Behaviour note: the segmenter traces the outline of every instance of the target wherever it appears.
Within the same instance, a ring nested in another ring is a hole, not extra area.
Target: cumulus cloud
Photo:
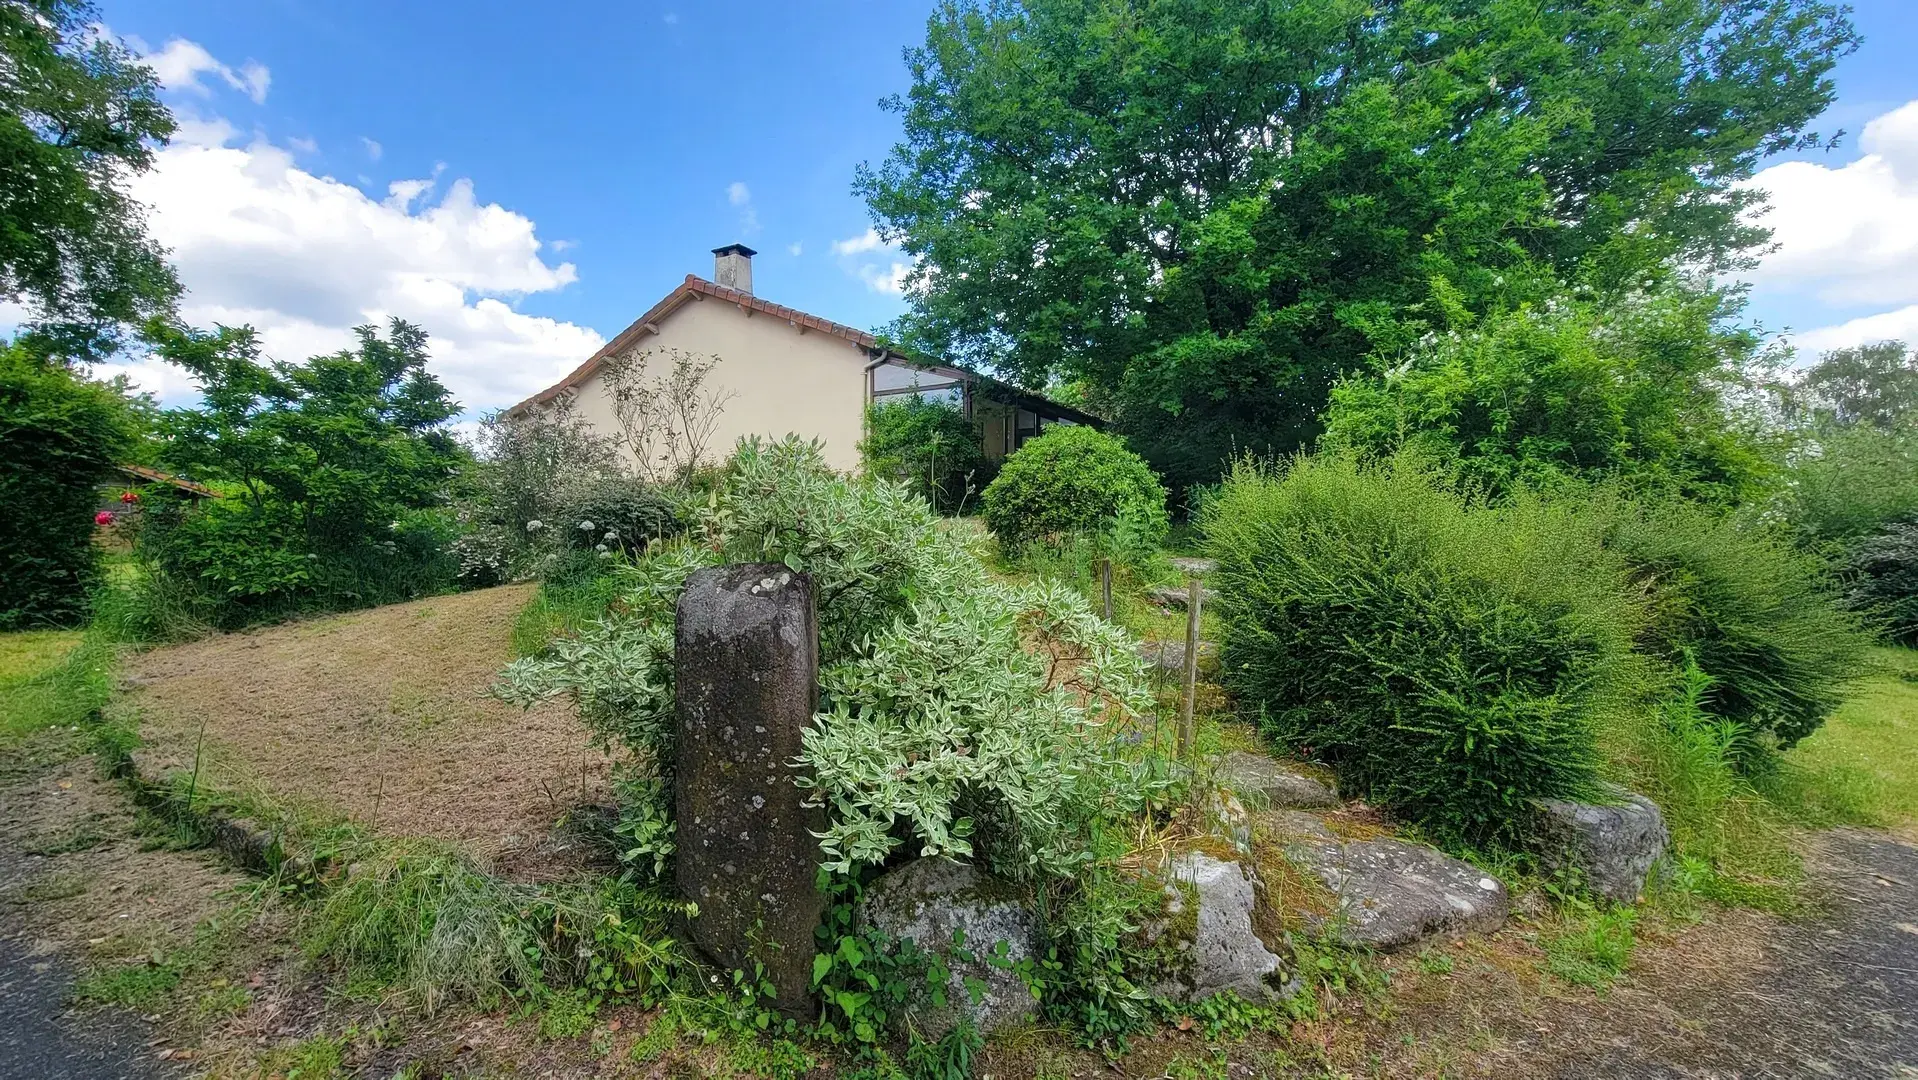
[[[147,53],[144,62],[167,89],[207,95],[210,89],[201,77],[205,75],[216,75],[231,88],[245,92],[257,105],[265,102],[271,79],[269,68],[250,58],[237,70],[217,60],[200,44],[176,37],[158,52],[150,52],[136,39],[128,39],[137,51]]]
[[[1918,303],[1918,100],[1870,121],[1861,138],[1862,157],[1838,168],[1805,161],[1786,162],[1763,170],[1748,183],[1765,194],[1771,207],[1756,220],[1771,229],[1776,250],[1766,256],[1751,279],[1758,283],[1811,294],[1829,304],[1850,306]]]
[[[874,292],[890,295],[902,295],[913,264],[892,243],[883,238],[877,229],[869,226],[862,234],[833,242],[832,249],[845,270],[864,283]]]
[[[834,253],[841,256],[857,255],[876,251],[890,247],[875,228],[869,226],[864,233],[844,240],[836,241],[832,244]]]
[[[725,189],[729,205],[740,209],[740,228],[743,234],[757,233],[760,227],[756,209],[752,203],[752,196],[748,185],[742,181],[734,181]]]
[[[252,324],[271,358],[293,361],[351,346],[351,327],[398,317],[420,324],[431,336],[429,366],[469,409],[509,405],[551,384],[604,343],[600,334],[585,326],[520,312],[515,305],[522,296],[565,288],[578,279],[574,264],[556,260],[525,215],[481,200],[471,179],[409,178],[389,183],[383,199],[298,166],[290,150],[258,136],[244,144],[231,123],[185,116],[179,137],[156,154],[155,168],[131,182],[132,193],[148,206],[153,237],[170,249],[186,290],[180,314],[195,326]],[[164,400],[190,399],[194,389],[179,370],[149,359],[104,366],[103,375],[124,374]],[[170,45],[176,60],[193,52]]]

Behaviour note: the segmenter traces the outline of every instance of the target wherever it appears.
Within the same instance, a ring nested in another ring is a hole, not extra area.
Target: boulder
[[[924,999],[910,1007],[913,1024],[921,1039],[939,1040],[966,1017],[985,1034],[1026,1021],[1034,1015],[1038,1004],[1018,972],[990,962],[992,956],[1011,966],[1039,955],[1041,943],[1037,919],[1016,890],[983,874],[971,866],[939,858],[921,858],[885,874],[868,886],[857,916],[860,925],[872,927],[893,938],[911,940],[923,950],[941,955],[951,970],[944,1008]],[[984,984],[984,993],[974,1002],[965,981],[968,976]],[[974,957],[965,961],[955,955],[954,933],[963,933],[963,948]]]
[[[1181,640],[1167,641],[1148,641],[1140,643],[1139,652],[1148,667],[1174,674],[1182,674],[1185,664],[1185,643]],[[1215,642],[1199,641],[1199,665],[1201,672],[1217,666],[1218,646]]]
[[[1197,1001],[1228,990],[1252,1002],[1273,1001],[1285,995],[1286,974],[1281,960],[1255,932],[1252,917],[1256,899],[1254,884],[1239,863],[1218,860],[1197,852],[1178,856],[1168,867],[1167,920],[1147,929],[1150,939],[1171,935],[1179,956],[1168,979],[1153,987],[1153,992],[1172,1000]]]
[[[1252,798],[1255,803],[1275,808],[1314,809],[1334,807],[1340,804],[1336,789],[1328,783],[1268,756],[1242,751],[1231,751],[1218,761],[1217,775],[1220,782]]]
[[[1670,835],[1657,805],[1644,796],[1614,787],[1615,804],[1603,805],[1557,800],[1539,800],[1532,834],[1542,862],[1547,869],[1573,871],[1592,894],[1623,903],[1635,903],[1652,868],[1669,847]]]
[[[1163,607],[1181,611],[1186,609],[1188,601],[1188,591],[1184,586],[1155,586],[1147,590],[1146,595],[1152,602]],[[1215,590],[1208,587],[1201,587],[1201,607],[1208,607],[1214,603],[1217,595]]]
[[[1182,573],[1189,576],[1203,576],[1215,572],[1219,565],[1217,561],[1209,558],[1180,556],[1176,556],[1168,559],[1169,564]]]
[[[1317,876],[1338,898],[1335,914],[1312,919],[1314,930],[1330,933],[1346,945],[1390,952],[1434,937],[1493,932],[1503,925],[1509,911],[1509,897],[1500,882],[1469,864],[1422,845],[1390,839],[1346,842],[1300,842],[1287,846],[1287,856]]]

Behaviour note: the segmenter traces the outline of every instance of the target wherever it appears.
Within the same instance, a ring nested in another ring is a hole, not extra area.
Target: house
[[[753,291],[752,248],[735,243],[716,249],[713,281],[691,275],[561,381],[507,410],[511,415],[551,406],[563,396],[571,397],[574,414],[605,435],[622,431],[609,379],[620,358],[690,354],[716,360],[706,385],[725,397],[709,440],[722,454],[743,436],[775,438],[791,433],[819,440],[832,468],[856,471],[868,405],[911,396],[955,403],[974,424],[988,458],[998,460],[1051,424],[1100,424],[1093,416],[971,371],[903,355],[878,343],[870,333],[759,298]]]

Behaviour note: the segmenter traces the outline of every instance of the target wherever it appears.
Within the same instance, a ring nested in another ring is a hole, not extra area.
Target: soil
[[[523,711],[485,693],[511,657],[511,628],[533,587],[507,586],[214,637],[128,658],[123,701],[136,712],[143,741],[142,770],[191,771],[197,761],[202,784],[225,791],[261,793],[329,816],[342,815],[386,833],[451,840],[503,876],[533,880],[576,872],[578,849],[555,837],[555,827],[574,807],[610,803],[610,756],[594,748],[569,704],[557,700]]]

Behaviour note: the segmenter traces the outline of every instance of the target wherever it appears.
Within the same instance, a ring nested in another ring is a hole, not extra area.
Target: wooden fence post
[[[1195,576],[1188,579],[1187,611],[1188,615],[1185,644],[1183,689],[1177,747],[1178,756],[1182,761],[1190,757],[1196,737],[1195,724],[1195,702],[1199,647],[1202,592],[1201,580]]]

